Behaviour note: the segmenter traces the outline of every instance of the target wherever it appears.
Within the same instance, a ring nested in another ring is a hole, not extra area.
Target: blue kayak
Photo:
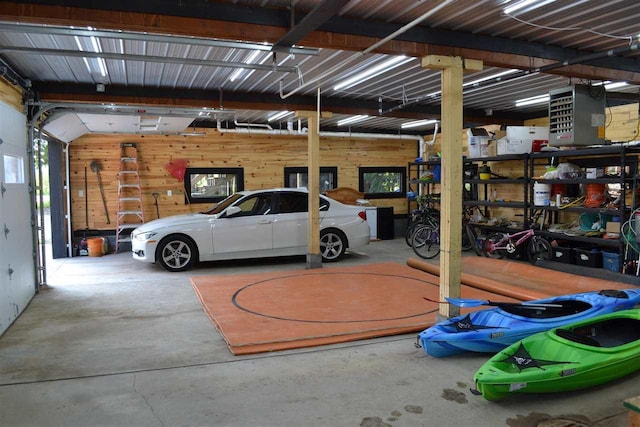
[[[475,352],[496,353],[516,342],[533,334],[615,311],[631,309],[640,305],[640,289],[628,289],[626,290],[606,290],[559,296],[521,303],[492,303],[498,307],[473,312],[443,321],[425,330],[418,335],[418,339],[427,354],[436,357],[443,357],[466,352]]]

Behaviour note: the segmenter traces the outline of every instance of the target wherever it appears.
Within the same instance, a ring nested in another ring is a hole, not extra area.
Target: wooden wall
[[[158,203],[161,217],[204,209],[207,204],[185,204],[183,184],[165,170],[164,165],[175,159],[187,159],[190,167],[244,167],[245,189],[280,187],[284,181],[284,167],[306,166],[307,135],[223,133],[210,129],[198,129],[207,133],[205,137],[118,135],[86,135],[72,142],[70,151],[72,211],[72,227],[75,232],[87,229],[114,230],[116,226],[117,192],[117,175],[120,164],[120,142],[136,142],[139,148],[145,217],[146,221],[157,218],[152,192],[159,193]],[[374,139],[323,137],[321,141],[321,162],[323,166],[338,166],[338,186],[358,189],[358,167],[363,166],[405,166],[417,157],[419,150],[417,141],[410,139]],[[607,108],[607,137],[616,140],[633,139],[638,125],[638,104]],[[522,166],[517,161],[491,164],[493,171],[508,177],[522,177]],[[102,169],[101,173],[111,223],[107,224],[96,175],[90,168],[91,160],[98,160]],[[407,199],[371,199],[373,206],[393,206],[395,215],[407,214]],[[516,201],[522,200],[522,189],[516,186],[496,185],[497,198]],[[513,209],[493,209],[490,215],[520,220]],[[441,150],[441,134],[432,145],[426,145],[425,159]],[[526,121],[524,125],[547,126],[548,117]],[[0,92],[16,101],[20,99],[11,89],[0,85]],[[468,154],[466,129],[462,137],[464,152]],[[499,131],[500,125],[483,126],[490,131]],[[85,195],[85,167],[87,171],[87,190]],[[432,135],[426,134],[423,139],[431,141]],[[88,222],[85,214],[85,203],[88,210]]]
[[[607,108],[606,113],[606,118],[605,137],[610,140],[623,142],[640,139],[638,133],[639,119],[639,103],[631,104]]]
[[[202,210],[210,204],[185,204],[183,184],[165,170],[164,166],[172,160],[187,159],[190,167],[244,167],[245,189],[282,187],[284,183],[284,167],[306,166],[307,148],[307,135],[221,133],[213,129],[197,129],[207,133],[205,137],[120,135],[86,135],[72,142],[70,146],[70,184],[72,204],[72,231],[90,230],[115,230],[117,209],[117,176],[120,165],[120,143],[125,142],[135,142],[138,148],[145,220],[156,219],[155,201],[152,194],[159,193],[158,204],[161,217]],[[322,137],[320,153],[322,166],[338,166],[338,186],[358,189],[358,167],[363,166],[405,166],[417,157],[418,145],[416,139],[375,139]],[[393,206],[395,215],[407,213],[407,198],[394,199],[372,199],[371,204],[375,206]],[[96,173],[92,171],[90,165],[93,160],[99,161],[110,223],[107,224]],[[88,222],[85,213],[85,206],[88,211]],[[85,193],[85,168],[87,176]]]
[[[23,92],[21,88],[8,82],[5,78],[0,78],[0,101],[1,101],[11,106],[20,112],[23,112],[24,110],[22,103]]]

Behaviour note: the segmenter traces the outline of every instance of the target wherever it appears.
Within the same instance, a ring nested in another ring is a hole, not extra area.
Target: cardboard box
[[[606,223],[606,226],[605,231],[608,233],[618,233],[618,235],[621,231],[620,222],[616,222],[610,221]]]
[[[530,153],[532,149],[532,140],[502,138],[497,141],[497,154],[502,155],[519,154]]]
[[[586,178],[591,179],[600,178],[604,177],[604,168],[600,167],[601,168],[586,168]]]

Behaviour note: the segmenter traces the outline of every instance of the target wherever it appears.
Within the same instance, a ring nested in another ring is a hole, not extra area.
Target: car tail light
[[[367,219],[366,211],[360,211],[358,214],[358,215],[362,220],[366,221]]]

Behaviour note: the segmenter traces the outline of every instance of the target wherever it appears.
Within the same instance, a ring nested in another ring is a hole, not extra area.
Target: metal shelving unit
[[[570,150],[563,150],[533,153],[529,156],[531,160],[530,171],[534,170],[536,165],[543,161],[547,164],[558,164],[562,162],[567,162],[575,164],[582,168],[589,167],[603,167],[614,166],[619,167],[619,175],[597,178],[545,179],[531,179],[529,185],[533,185],[534,181],[539,183],[575,185],[602,184],[615,184],[620,186],[620,203],[617,208],[589,207],[581,206],[569,207],[545,206],[533,206],[533,200],[530,200],[530,209],[540,209],[549,213],[549,217],[557,222],[557,214],[562,211],[577,213],[592,213],[614,217],[619,217],[621,224],[627,220],[634,206],[628,206],[626,202],[628,194],[634,194],[637,188],[638,158],[640,154],[640,147],[617,145]],[[540,231],[546,238],[610,249],[615,249],[622,255],[624,251],[624,244],[622,239],[608,239],[597,237],[591,237],[546,231]]]

